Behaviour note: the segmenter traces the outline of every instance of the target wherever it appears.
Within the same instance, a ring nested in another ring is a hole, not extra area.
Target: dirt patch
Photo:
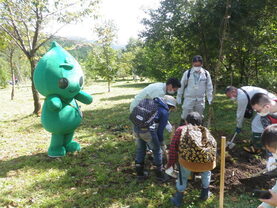
[[[259,155],[255,155],[247,152],[242,149],[242,144],[241,144],[232,149],[227,151],[225,162],[226,163],[225,168],[225,189],[229,191],[234,191],[238,193],[245,192],[250,192],[254,189],[269,189],[274,185],[276,180],[274,176],[270,176],[262,174],[257,174],[260,172],[266,167],[266,153],[264,152]],[[213,171],[214,177],[214,181],[215,189],[219,189],[220,173],[220,161],[218,161],[218,167]],[[220,155],[218,159],[220,160]]]
[[[263,152],[259,155],[252,154],[244,151],[242,147],[246,145],[237,143],[235,147],[231,150],[227,149],[226,151],[225,166],[225,190],[230,193],[240,193],[251,192],[255,189],[270,189],[274,185],[276,181],[276,177],[262,174],[257,174],[266,168],[266,154],[267,153]],[[212,171],[212,175],[211,190],[214,192],[219,192],[220,176],[220,155],[218,155],[217,160],[217,167]],[[152,154],[147,153],[145,160],[145,166],[148,171],[153,171],[153,158]],[[198,178],[196,173],[192,180],[188,184],[194,188],[201,188],[201,182]],[[124,170],[125,174],[131,174],[135,176],[134,166],[132,171],[129,166],[129,169]],[[175,178],[170,181],[175,185]],[[221,152],[219,148],[218,153]]]

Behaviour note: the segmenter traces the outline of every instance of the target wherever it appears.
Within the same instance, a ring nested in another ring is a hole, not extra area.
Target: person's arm
[[[177,162],[178,158],[178,151],[180,140],[181,135],[182,131],[182,128],[179,127],[175,132],[175,133],[171,141],[169,149],[169,154],[168,152],[169,157],[168,162],[166,166],[166,169],[170,168],[172,166]]]
[[[264,203],[260,204],[259,208],[275,208],[277,205],[277,200],[276,196],[277,192],[277,181],[270,191],[272,195],[272,198],[270,199],[259,199]]]
[[[187,81],[187,76],[188,70],[184,72],[181,80],[181,87],[178,89],[177,94],[177,103],[180,104],[181,104],[184,91],[186,84],[187,86],[188,79]]]
[[[211,104],[213,99],[213,87],[211,77],[209,72],[207,71],[206,70],[207,74],[207,82],[206,93],[207,99],[209,104]]]
[[[165,128],[167,124],[169,115],[168,111],[162,108],[159,108],[158,111],[158,118],[159,116],[158,120],[159,124],[157,131],[157,135],[160,142],[161,144],[164,141],[163,134]]]
[[[272,191],[273,190],[269,190],[272,196],[270,199],[258,199],[261,201],[275,207],[277,206],[277,193]],[[262,204],[261,206],[265,207],[264,208],[266,207]]]
[[[236,118],[237,116],[237,128],[242,128],[243,120],[244,122],[244,116],[248,101],[246,97],[245,98],[245,100],[244,97],[242,99],[238,100]],[[247,95],[242,95],[245,96],[246,96]]]

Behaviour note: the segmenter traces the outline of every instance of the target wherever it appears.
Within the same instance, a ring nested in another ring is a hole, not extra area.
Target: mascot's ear
[[[51,49],[53,49],[55,47],[61,47],[57,42],[53,41],[51,45]]]

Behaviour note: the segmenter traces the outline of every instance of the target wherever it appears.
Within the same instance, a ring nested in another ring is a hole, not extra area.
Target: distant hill
[[[79,61],[85,60],[91,50],[93,46],[93,42],[85,39],[70,39],[62,37],[55,37],[51,39],[51,41],[55,41],[57,42]]]
[[[84,39],[85,38],[75,37],[66,38],[64,37],[55,37],[51,39],[51,41],[55,41],[57,42],[79,61],[81,61],[85,60],[92,48],[95,43],[93,42],[95,41]],[[116,49],[114,50],[119,50],[125,47],[126,46],[118,45],[112,45],[112,48]]]

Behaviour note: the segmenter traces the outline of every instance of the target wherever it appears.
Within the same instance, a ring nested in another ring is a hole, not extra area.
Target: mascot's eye
[[[83,82],[83,77],[80,77],[79,84],[80,87],[82,87],[84,80]]]
[[[65,78],[61,78],[59,81],[59,88],[64,89],[68,87],[69,83],[67,79]]]

